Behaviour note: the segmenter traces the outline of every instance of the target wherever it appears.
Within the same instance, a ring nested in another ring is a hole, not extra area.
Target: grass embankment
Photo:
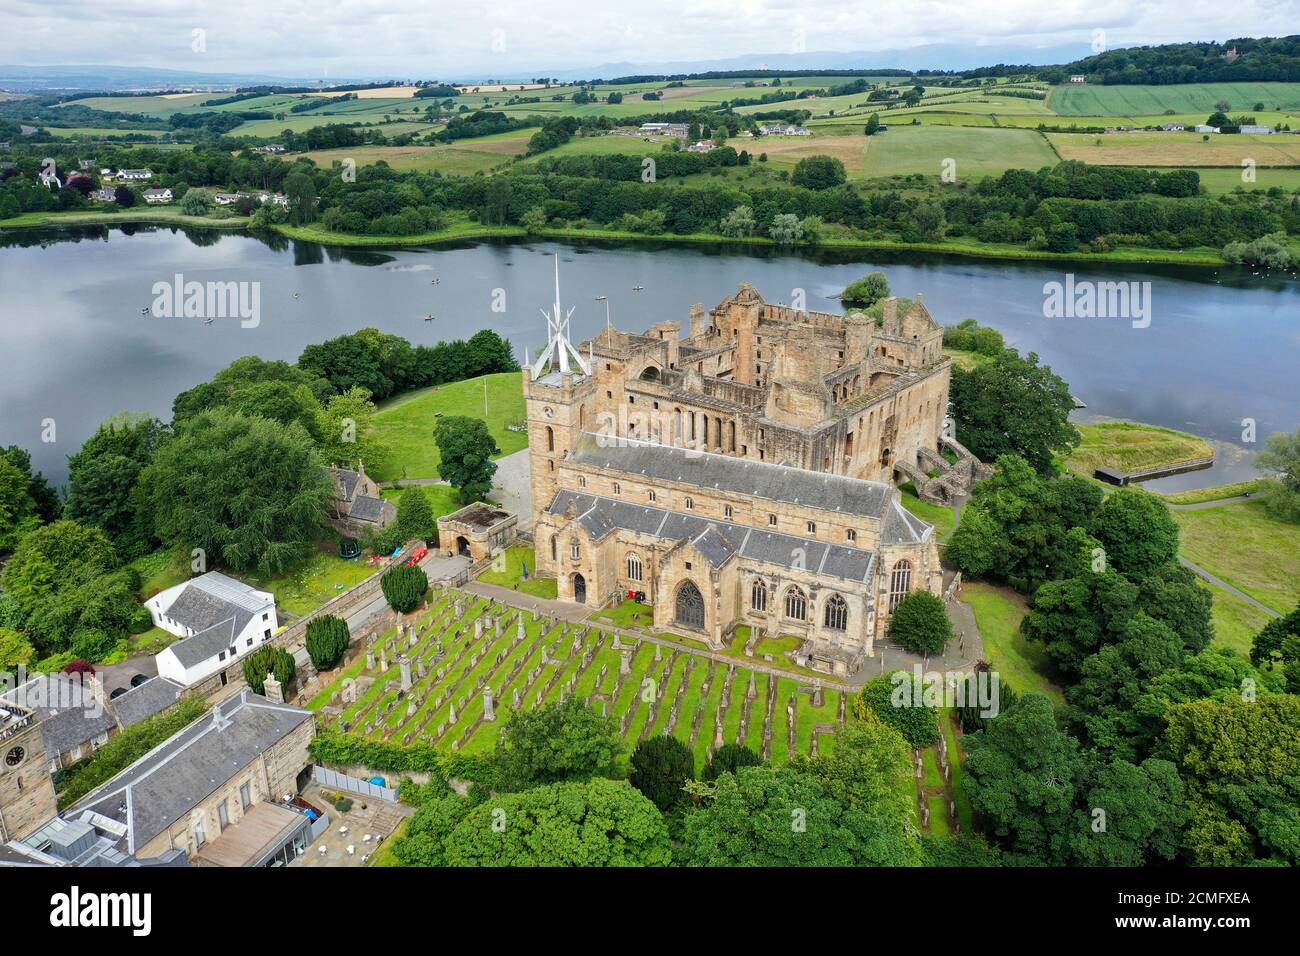
[[[1167,428],[1133,422],[1116,421],[1081,424],[1077,427],[1083,439],[1066,461],[1068,470],[1089,478],[1098,467],[1106,467],[1125,472],[1158,467],[1172,467],[1199,459],[1212,457],[1214,452],[1209,443],[1197,436]]]
[[[23,213],[16,217],[0,220],[0,229],[17,229],[108,224],[155,223],[226,229],[241,229],[246,227],[250,220],[246,217],[233,216],[224,218],[216,218],[189,216],[181,212],[179,206],[166,207],[141,207],[110,212],[96,211],[47,211]]]
[[[1160,495],[1167,503],[1178,505],[1198,504],[1232,498],[1259,491],[1261,487],[1261,480],[1251,480]]]
[[[376,437],[389,447],[387,462],[373,470],[372,477],[380,481],[408,478],[438,478],[439,451],[432,437],[438,417],[460,415],[484,419],[503,456],[527,448],[527,432],[507,430],[507,424],[524,421],[525,407],[520,376],[518,372],[503,372],[407,393],[381,406],[374,418]]]
[[[953,531],[955,524],[954,509],[950,506],[941,505],[923,501],[910,491],[901,491],[901,502],[908,511],[934,526],[937,538],[941,541],[946,541]]]
[[[1026,598],[1011,589],[981,582],[967,582],[962,585],[960,597],[974,612],[984,645],[985,657],[1000,675],[1000,679],[1009,683],[1020,693],[1031,691],[1045,694],[1057,705],[1064,703],[1063,693],[1048,676],[1050,664],[1043,648],[1026,640],[1020,632],[1020,623],[1027,612]]]
[[[1194,510],[1171,510],[1180,530],[1180,551],[1186,558],[1282,615],[1288,613],[1300,603],[1300,526],[1273,518],[1259,499]]]

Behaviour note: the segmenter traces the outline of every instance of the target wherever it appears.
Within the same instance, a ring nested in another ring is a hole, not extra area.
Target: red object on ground
[[[428,548],[421,546],[416,549],[405,563],[409,566],[414,566],[428,555]]]

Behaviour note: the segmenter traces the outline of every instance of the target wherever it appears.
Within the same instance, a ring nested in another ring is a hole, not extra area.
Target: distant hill
[[[323,86],[356,81],[340,78],[320,79],[245,73],[206,73],[195,71],[107,65],[58,65],[24,66],[0,65],[0,88],[16,91],[138,91],[171,89],[180,87],[219,90],[228,90],[236,87],[262,84],[317,85]]]
[[[1294,35],[1280,38],[1247,38],[1205,43],[1181,43],[1111,50],[1063,64],[1059,69],[1061,76],[1048,77],[1055,82],[1063,81],[1065,74],[1085,74],[1090,81],[1105,84],[1159,84],[1262,81],[1279,82],[1300,82],[1300,36]]]

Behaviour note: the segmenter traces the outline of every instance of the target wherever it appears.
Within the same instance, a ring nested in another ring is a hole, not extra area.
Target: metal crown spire
[[[551,311],[541,310],[548,322],[548,344],[538,359],[531,367],[532,379],[536,380],[543,372],[554,357],[561,374],[569,373],[573,364],[584,375],[590,374],[590,367],[569,339],[569,323],[574,307],[564,312],[561,306],[558,267],[559,256],[555,254],[555,300]]]

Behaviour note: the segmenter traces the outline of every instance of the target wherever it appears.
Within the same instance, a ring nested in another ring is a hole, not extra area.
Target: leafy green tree
[[[256,416],[285,425],[296,423],[316,438],[317,419],[321,412],[320,404],[308,385],[302,384],[294,385],[281,381],[254,382],[240,387],[232,393],[227,404],[230,409],[246,416]]]
[[[520,223],[530,235],[538,234],[544,229],[547,223],[547,216],[544,208],[537,206],[529,209],[520,217]]]
[[[211,379],[177,395],[172,407],[173,421],[176,426],[203,411],[229,404],[237,393],[250,386],[268,382],[280,382],[292,388],[305,384],[319,402],[325,400],[333,391],[330,382],[311,370],[277,360],[269,361],[256,356],[247,356],[237,359]]]
[[[188,550],[202,548],[209,563],[267,574],[279,573],[311,549],[324,526],[333,491],[309,434],[295,423],[287,426],[221,409],[197,414],[174,438],[162,446],[142,476],[143,491],[155,517],[157,535],[165,541]]]
[[[691,802],[683,788],[686,781],[694,779],[694,752],[678,739],[665,735],[659,735],[639,742],[629,758],[629,783],[651,800],[660,811],[667,813],[682,809]]]
[[[434,430],[434,439],[440,454],[439,475],[458,490],[461,500],[466,503],[483,499],[491,489],[492,478],[497,466],[490,458],[496,449],[496,443],[483,420],[462,416],[448,416],[439,420]]]
[[[350,641],[350,631],[346,621],[338,616],[326,614],[309,620],[306,629],[305,646],[313,666],[319,671],[331,670],[342,660]]]
[[[1123,488],[1105,498],[1094,516],[1089,529],[1105,550],[1107,561],[1130,577],[1143,577],[1176,560],[1178,549],[1178,527],[1163,501],[1151,493],[1136,488]]]
[[[418,607],[428,589],[428,578],[424,570],[418,567],[398,564],[384,572],[381,578],[381,589],[391,608],[401,614],[409,613]]]
[[[163,424],[151,416],[121,415],[104,422],[76,453],[69,457],[69,483],[63,517],[103,528],[123,556],[133,557],[146,552],[155,541],[137,491],[140,473],[151,461],[166,433]]]
[[[929,655],[940,655],[955,635],[943,600],[927,591],[914,591],[903,597],[893,611],[889,627],[889,637],[901,646],[914,653]]]
[[[393,854],[403,867],[443,867],[448,865],[445,840],[474,807],[468,800],[453,794],[445,794],[421,804],[414,815],[410,818],[402,836],[394,843]]]
[[[1169,710],[1167,727],[1156,754],[1175,763],[1186,785],[1190,817],[1182,848],[1189,863],[1199,866],[1240,866],[1262,861],[1294,866],[1300,863],[1300,733],[1300,696],[1279,693],[1248,701],[1240,695],[1180,704]]]
[[[940,733],[934,708],[926,705],[924,684],[914,680],[913,675],[903,671],[895,671],[869,680],[853,702],[853,713],[859,720],[867,720],[870,714],[898,732],[912,748],[922,748],[933,744],[939,739]]]
[[[673,859],[666,822],[653,803],[625,781],[596,779],[539,786],[522,792],[500,794],[472,809],[445,839],[445,858],[450,866],[572,866],[595,867],[634,866],[668,866]]]
[[[207,215],[214,207],[214,191],[200,188],[192,188],[187,190],[181,199],[181,210],[185,215],[198,217]]]
[[[1049,699],[1037,693],[1026,693],[983,730],[962,739],[967,755],[963,775],[973,808],[983,818],[988,832],[1000,840],[1009,854],[1009,862],[1058,864],[1064,861],[1065,848],[1060,841],[1071,825],[1080,769],[1077,741],[1059,729]]]
[[[58,493],[41,473],[33,469],[30,454],[25,448],[16,444],[0,447],[0,457],[16,468],[29,479],[29,494],[35,507],[36,514],[44,523],[55,520],[61,515],[62,503]]]
[[[22,633],[0,626],[0,670],[8,672],[14,672],[21,666],[26,667],[30,666],[35,658],[35,649]]]
[[[883,272],[873,271],[866,276],[851,283],[842,291],[841,300],[844,304],[865,308],[869,307],[886,298],[890,295],[890,290],[886,276]]]
[[[1085,660],[1118,635],[1137,607],[1138,587],[1112,568],[1100,573],[1086,572],[1075,577],[1045,583],[1034,592],[1030,611],[1021,622],[1021,631],[1027,639],[1042,643],[1059,673],[1070,680],[1080,673]]]
[[[251,690],[257,694],[264,694],[265,679],[271,674],[285,688],[295,676],[296,666],[292,654],[280,647],[263,645],[244,658],[242,669],[244,677]]]
[[[958,439],[981,460],[990,461],[1004,455],[1020,455],[1041,475],[1053,474],[1053,455],[1073,449],[1081,439],[1078,431],[1067,419],[1074,406],[1067,384],[1047,366],[1039,364],[1035,352],[1023,358],[1013,349],[1005,349],[990,362],[968,369],[953,367],[950,393],[953,404]]]
[[[879,114],[873,112],[869,117],[864,129],[864,135],[869,136],[873,136],[879,131],[880,123]]]
[[[780,245],[791,245],[797,243],[802,237],[802,225],[799,217],[793,214],[783,213],[773,217],[769,230],[770,237]]]
[[[731,742],[724,744],[715,751],[701,773],[701,780],[711,783],[724,773],[733,773],[743,767],[764,765],[762,758],[750,748],[742,744]]]
[[[1138,766],[1118,759],[1102,766],[1095,773],[1088,773],[1081,805],[1063,842],[1069,865],[1139,867],[1173,860],[1178,854],[1187,815],[1184,784],[1175,766],[1166,760],[1148,759]]]
[[[816,190],[822,190],[841,185],[847,181],[844,165],[839,159],[824,155],[812,155],[799,160],[791,175],[791,181],[794,185]]]
[[[397,503],[397,524],[403,541],[417,540],[434,541],[437,536],[437,526],[429,499],[423,488],[411,485],[403,490]]]
[[[317,216],[316,204],[317,194],[315,183],[310,175],[302,171],[297,171],[286,177],[282,187],[289,204],[289,221],[295,226],[307,225],[315,220]]]
[[[14,549],[23,536],[40,525],[40,520],[29,490],[29,478],[7,460],[0,458],[0,552],[7,552]]]
[[[1286,688],[1289,693],[1300,693],[1300,606],[1285,616],[1270,620],[1253,639],[1250,660],[1255,666],[1272,671],[1280,666],[1284,676]]]
[[[318,410],[314,430],[321,460],[330,463],[363,464],[371,471],[377,471],[385,466],[392,452],[375,425],[376,407],[365,389],[355,385],[346,391],[330,397],[322,408]]]
[[[1199,653],[1186,656],[1175,666],[1167,668],[1153,679],[1134,703],[1136,725],[1131,732],[1134,751],[1140,758],[1150,755],[1164,731],[1170,709],[1178,704],[1205,699],[1219,700],[1241,695],[1249,688],[1260,694],[1267,692],[1259,675],[1249,662],[1229,648],[1208,648]]]
[[[1258,452],[1255,458],[1255,466],[1270,476],[1264,482],[1264,499],[1269,512],[1280,520],[1300,523],[1300,428],[1295,434],[1279,433],[1270,435],[1264,448]]]
[[[858,808],[847,807],[829,795],[815,776],[790,768],[748,767],[718,777],[714,796],[702,807],[687,815],[684,836],[674,860],[688,866],[896,866],[911,863],[914,844],[892,826],[890,821]]]
[[[723,235],[733,238],[742,238],[752,235],[756,225],[752,207],[742,204],[731,209],[722,219],[719,224],[719,229]]]
[[[56,592],[75,589],[98,579],[118,568],[119,560],[111,543],[102,530],[65,520],[43,526],[26,535],[5,564],[0,578],[5,594],[13,599],[25,617],[34,613],[42,603],[50,599]]]
[[[616,718],[605,717],[576,697],[570,697],[559,703],[551,704],[535,710],[514,710],[508,716],[492,758],[498,789],[505,791],[521,790],[533,786],[572,780],[580,780],[613,772],[615,762],[623,749],[623,739]]]

